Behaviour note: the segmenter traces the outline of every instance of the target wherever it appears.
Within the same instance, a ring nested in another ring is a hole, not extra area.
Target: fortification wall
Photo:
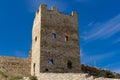
[[[26,76],[30,75],[30,60],[29,59],[25,59],[12,57],[0,57],[0,71],[9,73],[16,76]]]

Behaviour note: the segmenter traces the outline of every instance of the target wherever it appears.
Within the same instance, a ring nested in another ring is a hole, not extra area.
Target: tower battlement
[[[44,10],[45,11],[51,11],[56,13],[60,13],[65,15],[69,15],[61,12],[59,12],[59,10],[56,6],[52,6],[50,10],[48,10],[48,6],[45,4],[41,4],[39,8],[36,12],[37,15],[38,11]],[[76,16],[77,18],[78,14],[78,13],[74,11],[72,11],[72,13],[68,16]]]

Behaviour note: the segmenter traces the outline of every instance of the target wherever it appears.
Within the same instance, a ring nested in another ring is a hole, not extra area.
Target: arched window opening
[[[35,38],[35,43],[37,40],[37,35]]]
[[[35,76],[35,68],[36,64],[34,62],[33,66],[33,70]]]
[[[53,65],[54,64],[53,59],[50,59],[49,62],[49,64]]]
[[[68,36],[65,36],[65,42],[69,41],[68,40]]]
[[[68,69],[72,69],[72,62],[70,61],[68,61],[67,65]]]
[[[54,33],[52,33],[52,39],[55,39],[56,38],[56,34]]]

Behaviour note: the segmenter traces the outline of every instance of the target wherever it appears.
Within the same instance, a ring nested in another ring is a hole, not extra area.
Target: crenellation
[[[51,9],[52,11],[57,12],[58,12],[58,8],[54,6],[52,6]]]
[[[74,11],[72,11],[72,16],[74,17],[78,17],[78,13]]]
[[[44,4],[41,4],[39,9],[38,9],[36,13],[38,13],[39,10],[39,12],[42,11],[41,14],[42,12],[46,15],[52,14],[60,15],[64,16],[63,15],[65,16],[74,17],[78,17],[78,13],[74,11],[72,11],[72,14],[68,14],[61,12],[57,12],[59,11],[57,7],[56,6],[52,6],[50,11],[49,9],[48,11],[48,7],[47,9],[48,5]],[[39,15],[39,16],[43,17],[41,15],[43,14]],[[57,13],[58,13],[59,14],[57,14]],[[55,16],[56,15],[54,15],[54,16]]]
[[[41,10],[47,10],[47,5],[45,4],[41,4],[40,7]]]

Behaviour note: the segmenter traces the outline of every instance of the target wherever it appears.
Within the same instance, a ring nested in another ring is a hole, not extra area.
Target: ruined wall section
[[[81,68],[80,65],[80,53],[79,49],[80,49],[79,45],[78,28],[78,16],[76,12],[72,12],[72,15],[69,15],[58,12],[58,9],[56,7],[52,7],[52,10],[48,10],[47,7],[47,5],[41,5],[40,10],[41,10],[40,14],[41,12],[40,18],[41,16],[41,44],[40,63],[40,72],[44,72],[67,73],[79,73]],[[68,61],[72,62],[72,68],[70,69],[68,69],[68,65],[67,67]],[[55,39],[52,38],[52,34],[55,34]],[[54,60],[51,62],[53,63],[52,65],[50,64],[49,63],[50,60]]]
[[[30,64],[30,60],[28,59],[24,59],[12,57],[0,57],[0,71],[9,73],[10,74],[17,76],[26,76],[30,75],[30,68],[31,68]]]

